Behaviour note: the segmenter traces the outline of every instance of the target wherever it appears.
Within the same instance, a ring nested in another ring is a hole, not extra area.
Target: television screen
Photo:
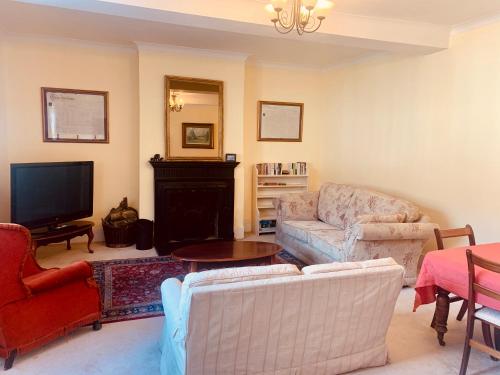
[[[55,225],[77,219],[92,216],[93,210],[93,161],[88,161],[76,162],[32,163],[11,164],[11,221],[31,228]]]

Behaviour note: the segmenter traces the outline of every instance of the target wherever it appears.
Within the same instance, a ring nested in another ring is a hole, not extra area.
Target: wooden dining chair
[[[472,228],[468,223],[465,227],[461,228],[448,229],[442,230],[435,228],[434,231],[438,250],[444,249],[443,239],[448,238],[464,237],[467,236],[469,241],[469,245],[472,246],[476,245],[474,233]],[[450,303],[454,302],[463,301],[459,312],[456,319],[459,321],[461,321],[467,311],[467,300],[465,300],[461,297],[457,296],[451,296],[450,299]],[[434,324],[434,318],[433,321]]]
[[[476,266],[491,272],[500,273],[500,263],[493,262],[473,254],[471,250],[467,248],[466,253],[468,265],[469,284],[467,328],[463,354],[460,371],[459,375],[465,375],[467,370],[471,347],[487,353],[494,359],[500,359],[500,311],[485,307],[475,310],[476,294],[481,294],[500,301],[500,290],[493,290],[478,283],[475,276],[475,270]],[[473,339],[474,325],[476,319],[481,321],[485,345]],[[491,327],[495,330],[496,343],[494,345],[491,334]]]

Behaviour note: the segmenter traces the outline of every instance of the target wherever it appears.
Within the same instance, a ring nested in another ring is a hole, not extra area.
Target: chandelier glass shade
[[[170,111],[175,112],[179,112],[183,109],[184,105],[184,100],[177,94],[172,93],[169,99],[169,105]]]
[[[266,9],[273,14],[271,20],[277,31],[284,34],[288,33],[295,29],[299,35],[306,33],[312,33],[319,29],[328,11],[334,4],[328,0],[271,0]]]

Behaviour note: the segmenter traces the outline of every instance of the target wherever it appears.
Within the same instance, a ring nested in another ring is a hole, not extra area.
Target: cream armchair
[[[386,334],[402,284],[403,269],[390,258],[366,262],[325,264],[305,267],[302,273],[293,265],[279,265],[218,270],[189,274],[182,285],[177,279],[168,279],[160,286],[166,316],[161,343],[161,375],[187,375],[210,374],[226,375],[247,374],[339,374],[361,368],[385,365],[387,360]]]
[[[354,261],[391,257],[405,269],[405,284],[410,285],[416,282],[417,263],[425,243],[431,238],[437,225],[428,222],[429,218],[421,213],[417,206],[407,201],[376,192],[349,185],[327,183],[322,186],[319,192],[285,194],[275,201],[277,216],[276,240],[288,251],[307,264]]]

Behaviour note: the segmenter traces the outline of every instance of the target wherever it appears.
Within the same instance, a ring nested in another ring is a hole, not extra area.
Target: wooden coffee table
[[[282,247],[274,243],[251,241],[213,241],[188,246],[177,249],[172,254],[173,257],[185,262],[189,262],[189,272],[196,272],[198,268],[198,263],[218,263],[260,259],[267,260],[270,265],[276,263],[275,255],[282,250]]]

